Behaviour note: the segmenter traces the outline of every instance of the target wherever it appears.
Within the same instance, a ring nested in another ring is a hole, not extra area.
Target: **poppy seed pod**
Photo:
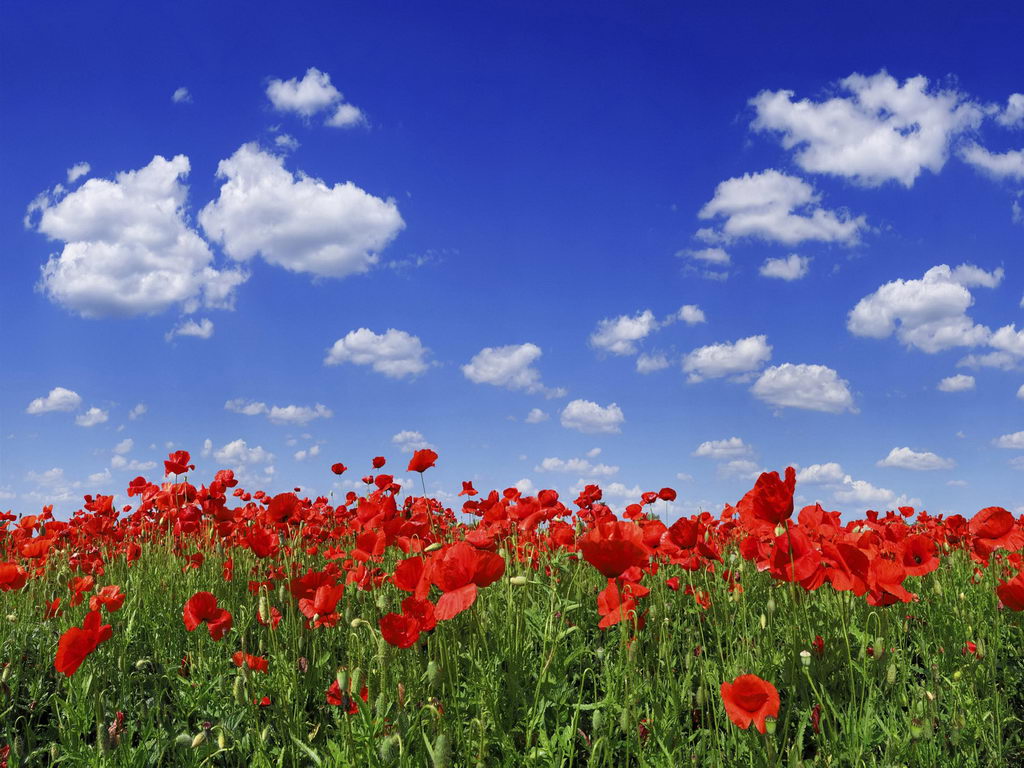
[[[802,650],[799,655],[802,666],[806,667],[810,667],[811,663],[811,653],[806,650]]]
[[[449,768],[451,761],[451,743],[446,733],[440,733],[434,743],[433,748],[432,762],[433,768]]]

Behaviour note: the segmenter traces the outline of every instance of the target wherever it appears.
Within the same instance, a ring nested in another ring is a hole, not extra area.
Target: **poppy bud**
[[[593,711],[592,720],[592,734],[596,736],[597,732],[600,730],[603,723],[603,712],[600,708]]]
[[[386,764],[393,762],[397,756],[398,752],[398,743],[399,737],[395,734],[385,738],[381,743],[379,750],[380,760]]]
[[[233,698],[236,703],[240,705],[246,704],[247,698],[245,691],[244,679],[241,674],[235,677],[233,685]]]
[[[623,733],[629,733],[631,729],[631,718],[629,710],[625,708],[620,711],[619,726]]]
[[[438,665],[435,661],[431,660],[427,665],[426,674],[426,678],[428,689],[432,691],[435,690],[440,680],[440,669]]]
[[[695,700],[697,708],[702,708],[706,701],[706,692],[703,684],[697,688]]]
[[[985,642],[983,638],[979,637],[976,643],[976,656],[980,658],[985,656]]]
[[[379,612],[384,612],[387,607],[387,602],[385,597],[383,594],[379,594],[376,599],[375,603],[377,608]]]
[[[433,747],[432,762],[433,768],[449,768],[451,761],[451,743],[446,733],[440,733],[435,741]]]
[[[336,680],[340,689],[343,691],[349,690],[349,678],[348,671],[344,668],[339,667],[336,673]]]
[[[770,597],[767,602],[765,608],[766,612],[769,617],[773,615],[776,609],[776,604],[773,597]]]
[[[938,580],[933,581],[933,590],[936,595],[943,595],[943,590],[941,582]]]
[[[883,656],[885,652],[885,639],[880,636],[876,638],[874,647],[875,649],[875,659],[880,660]]]
[[[268,725],[263,728],[260,735],[260,738],[263,743],[269,743],[272,731],[270,725]]]
[[[9,664],[4,667],[4,668],[0,676],[0,682],[6,683],[10,676],[11,672],[11,668]]]
[[[528,584],[528,578],[524,576],[514,576],[509,579],[509,582],[513,585],[518,586],[522,586]]]
[[[222,750],[226,749],[227,743],[227,738],[223,728],[218,731],[217,741],[218,749]]]
[[[424,552],[432,552],[441,549],[443,545],[439,542],[433,542],[424,548]]]
[[[207,736],[206,731],[199,731],[194,737],[191,742],[192,749],[198,749],[201,745],[205,743]]]
[[[262,620],[267,621],[270,619],[269,601],[265,587],[261,587],[259,593],[258,610],[259,616]]]
[[[767,619],[766,614],[762,613],[759,618],[759,622],[761,630],[766,629]]]
[[[897,676],[897,670],[895,662],[890,662],[886,672],[886,680],[889,686],[894,684],[896,680]]]
[[[20,735],[16,735],[11,743],[11,754],[19,761],[24,758],[25,752],[24,743]]]
[[[111,740],[107,729],[102,721],[98,721],[96,727],[96,742],[101,753],[108,756],[112,750]]]
[[[49,754],[51,762],[55,762],[60,755],[60,751],[59,747],[56,743],[52,743],[49,750]]]
[[[956,670],[953,674],[952,678],[954,679],[952,680],[959,681],[962,677],[962,671],[960,670]]]
[[[351,672],[351,691],[357,692],[361,689],[363,680],[363,673],[361,668],[357,667]]]
[[[192,740],[192,736],[187,733],[180,733],[175,740],[176,745],[181,746],[191,746]]]

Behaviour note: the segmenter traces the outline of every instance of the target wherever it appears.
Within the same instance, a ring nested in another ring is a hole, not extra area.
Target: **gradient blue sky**
[[[700,11],[668,3],[325,3],[296,10],[266,3],[7,3],[0,24],[2,143],[0,325],[0,506],[28,514],[51,502],[66,515],[90,492],[120,492],[137,473],[158,478],[168,449],[190,449],[203,479],[232,466],[249,487],[326,494],[349,488],[379,453],[401,477],[411,449],[430,443],[442,456],[427,485],[447,501],[470,478],[478,488],[573,489],[597,480],[614,506],[668,484],[679,491],[676,513],[737,501],[761,468],[800,467],[799,497],[853,514],[907,503],[966,515],[990,504],[1024,512],[1024,213],[1024,15],[1016,4],[865,3],[854,14],[816,4],[726,4]],[[352,467],[340,481],[328,472],[335,460]]]

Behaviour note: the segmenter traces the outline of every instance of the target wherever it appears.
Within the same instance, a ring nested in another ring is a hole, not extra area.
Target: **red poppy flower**
[[[796,480],[794,467],[786,467],[784,482],[777,472],[762,473],[757,480],[754,487],[738,502],[737,507],[742,519],[761,522],[775,526],[791,517],[793,510],[793,497]]]
[[[19,590],[24,586],[27,581],[27,572],[20,566],[12,562],[0,562],[0,591],[6,591]]]
[[[415,618],[404,614],[388,613],[381,617],[379,624],[382,637],[388,643],[399,648],[409,648],[418,640],[420,633],[420,622]]]
[[[667,487],[661,489],[658,493],[658,497],[663,500],[669,502],[676,500],[677,496],[676,492],[674,489]]]
[[[746,674],[738,677],[731,683],[723,682],[720,689],[721,696],[729,719],[740,728],[746,730],[753,723],[759,732],[764,734],[766,730],[765,721],[767,717],[777,718],[780,705],[778,690],[770,683],[753,674]]]
[[[383,467],[386,462],[385,458],[382,456],[378,456],[373,459],[372,464],[373,468],[376,469]]]
[[[195,468],[195,464],[190,464],[190,454],[186,451],[180,450],[173,453],[169,454],[169,459],[164,461],[165,467],[165,475],[176,474],[183,474]]]
[[[264,696],[264,697],[252,700],[255,705],[261,708],[261,709],[269,707],[272,705],[272,701],[269,696]]]
[[[1015,612],[1024,611],[1024,570],[1015,577],[1015,578],[1008,582],[1001,581],[997,587],[996,591],[999,598],[1003,605]]]
[[[343,691],[336,679],[326,691],[326,699],[329,704],[333,706],[340,706],[345,708],[346,714],[356,714],[359,712],[358,705],[354,697],[352,697],[349,691]],[[359,697],[364,703],[368,702],[368,688],[364,685],[360,691]]]
[[[647,565],[650,553],[644,544],[641,528],[631,523],[612,520],[597,525],[579,540],[580,550],[586,560],[608,578],[617,578],[630,567]]]
[[[219,641],[231,629],[233,621],[232,616],[226,609],[218,608],[217,599],[211,592],[199,591],[187,601],[183,609],[183,619],[186,629],[190,632],[196,629],[201,623],[206,622],[212,640]]]
[[[122,606],[126,597],[119,585],[109,585],[100,589],[98,593],[90,597],[89,606],[91,610],[99,610],[100,606],[104,606],[109,613],[117,612]]]
[[[423,472],[427,469],[434,466],[439,454],[428,448],[415,451],[408,465],[408,471]]]
[[[472,496],[478,493],[473,486],[472,481],[462,481],[463,490],[458,494],[459,496],[466,495]]]
[[[437,603],[435,613],[437,620],[448,620],[467,609],[475,602],[478,588],[486,587],[501,577],[505,569],[505,561],[499,554],[477,549],[463,540],[448,547],[432,567],[432,580],[444,593]]]
[[[275,607],[271,607],[269,610],[270,615],[269,619],[264,617],[260,610],[257,610],[256,616],[258,623],[264,626],[270,626],[271,630],[275,630],[283,617],[279,609]]]
[[[313,622],[312,626],[334,626],[340,618],[336,610],[337,604],[343,593],[344,584],[333,584],[327,583],[317,587],[312,598],[299,598],[299,608],[302,613]]]
[[[339,462],[332,465],[331,468],[332,472],[337,475],[340,475],[346,471],[347,467],[343,464]]]
[[[103,625],[100,612],[94,609],[87,614],[81,628],[77,627],[70,627],[60,638],[54,662],[55,669],[69,677],[75,673],[86,657],[90,654],[103,642],[109,639],[112,635],[112,625]]]
[[[270,664],[266,658],[245,653],[241,651],[237,651],[232,656],[232,660],[236,667],[240,667],[244,664],[248,668],[256,672],[266,673]]]
[[[914,534],[904,538],[900,545],[900,558],[908,576],[922,576],[935,570],[939,567],[940,563],[936,553],[936,545],[933,537],[923,534]]]

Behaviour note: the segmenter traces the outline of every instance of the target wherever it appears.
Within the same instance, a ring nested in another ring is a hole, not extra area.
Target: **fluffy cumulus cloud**
[[[1001,436],[993,442],[998,447],[1010,449],[1017,449],[1024,450],[1024,431],[1018,431],[1020,432],[1006,434]]]
[[[78,415],[75,420],[76,424],[82,427],[92,427],[108,421],[109,417],[109,412],[94,406],[84,412]]]
[[[931,452],[917,452],[908,447],[894,447],[890,452],[887,457],[877,462],[877,466],[899,468],[922,471],[947,470],[955,467],[955,460],[941,457]]]
[[[535,472],[548,472],[573,473],[589,477],[608,477],[617,473],[621,467],[604,464],[593,464],[589,460],[581,458],[573,458],[565,460],[555,457],[543,458],[540,464],[535,467]]]
[[[564,396],[565,390],[561,388],[551,389],[542,384],[540,372],[532,364],[542,356],[542,348],[532,343],[526,343],[519,345],[510,345],[499,347],[485,347],[461,368],[465,377],[476,383],[483,383],[514,390],[521,390],[531,393],[542,393],[549,397]]]
[[[765,370],[751,388],[752,394],[770,405],[836,413],[846,411],[857,412],[847,381],[840,378],[835,370],[822,365],[795,364],[785,363]]]
[[[728,266],[731,261],[730,255],[723,249],[719,247],[711,247],[702,249],[681,251],[676,255],[685,256],[698,261],[717,266]]]
[[[984,116],[981,108],[956,91],[932,89],[924,76],[909,77],[901,84],[884,70],[874,75],[853,74],[838,83],[842,94],[818,103],[805,98],[794,102],[794,91],[763,91],[750,101],[757,114],[752,129],[780,133],[782,145],[787,149],[795,149],[795,161],[805,171],[843,176],[863,186],[874,187],[891,180],[910,188],[923,170],[940,172],[948,157],[951,140],[960,133],[976,128]]]
[[[43,268],[39,288],[53,301],[85,317],[156,314],[178,304],[190,312],[202,305],[213,308],[231,308],[235,288],[247,278],[241,271],[213,269],[213,255],[204,240],[187,223],[185,209],[187,189],[182,180],[189,172],[189,159],[182,154],[168,160],[158,155],[144,168],[118,173],[114,180],[91,178],[68,195],[58,192],[45,193],[30,204],[26,224],[63,245],[59,254],[52,255]]]
[[[938,391],[950,393],[971,390],[975,389],[975,380],[973,376],[958,374],[953,376],[947,377],[942,379],[937,386]]]
[[[534,407],[530,410],[525,419],[526,423],[535,424],[548,420],[551,417],[546,412],[539,408]]]
[[[759,270],[761,276],[789,281],[798,280],[808,275],[810,258],[793,253],[784,258],[768,258],[762,265]]]
[[[719,440],[705,441],[699,445],[692,455],[699,457],[707,457],[715,459],[721,459],[749,455],[753,450],[740,437],[735,437]]]
[[[825,485],[841,483],[847,476],[841,465],[835,462],[827,462],[827,463],[811,465],[798,470],[796,479],[798,484],[817,485]]]
[[[67,180],[69,184],[73,184],[80,178],[87,175],[91,169],[89,162],[80,162],[77,163],[67,170]]]
[[[561,413],[561,423],[563,427],[588,434],[599,433],[617,433],[621,431],[621,425],[625,420],[623,412],[619,406],[615,403],[602,407],[598,403],[581,399],[577,399],[568,403]]]
[[[274,455],[266,450],[261,446],[249,447],[244,439],[239,438],[226,444],[213,452],[214,458],[219,462],[234,467],[252,464],[260,464],[273,461]]]
[[[62,387],[55,387],[45,396],[37,398],[31,401],[25,410],[27,414],[35,415],[55,411],[69,412],[76,409],[81,405],[82,399],[76,392]]]
[[[835,461],[797,469],[797,485],[821,486],[830,491],[835,502],[841,504],[851,504],[891,509],[900,506],[920,506],[920,500],[897,494],[892,490],[876,486],[866,480],[856,480]]]
[[[987,343],[992,333],[987,327],[975,323],[965,313],[974,300],[969,287],[997,287],[1003,276],[1002,268],[989,272],[974,266],[965,264],[952,269],[947,265],[934,266],[920,279],[897,279],[887,283],[859,301],[848,314],[847,328],[854,335],[873,338],[885,338],[895,333],[905,345],[932,353],[959,346],[977,346]]]
[[[134,446],[134,440],[131,438],[125,438],[125,439],[117,443],[114,448],[114,453],[123,455],[129,453]]]
[[[1015,93],[1008,97],[1007,105],[1000,111],[996,117],[996,121],[1001,125],[1008,128],[1019,128],[1024,127],[1024,94],[1020,93]]]
[[[964,146],[959,155],[964,161],[985,173],[997,179],[1024,180],[1024,150],[1012,150],[1001,153],[994,153],[975,143]]]
[[[846,213],[828,210],[819,206],[820,196],[810,184],[796,177],[786,175],[772,168],[759,173],[747,174],[721,182],[717,187],[713,199],[698,212],[701,219],[724,219],[719,230],[702,229],[699,234],[702,238],[729,240],[750,237],[792,245],[807,241],[837,242],[850,245],[858,242],[860,231],[866,227],[865,216],[852,218]]]
[[[392,378],[401,378],[405,376],[414,376],[424,372],[428,367],[425,357],[429,351],[424,347],[419,338],[404,331],[389,328],[384,334],[377,334],[364,327],[350,332],[344,337],[336,341],[328,351],[323,364],[331,366],[348,363],[371,366],[373,370]]]
[[[688,304],[681,307],[677,314],[677,318],[688,325],[693,325],[705,323],[706,319],[705,315],[701,308],[697,305]]]
[[[134,420],[139,418],[144,415],[148,411],[147,407],[145,403],[138,403],[130,410],[129,415],[129,419]]]
[[[392,438],[392,443],[398,447],[402,452],[409,453],[423,449],[436,449],[436,446],[428,442],[423,435],[423,434],[417,431],[405,430],[395,434]]]
[[[657,329],[658,323],[652,311],[647,309],[633,316],[623,315],[616,318],[601,320],[589,340],[592,347],[617,355],[631,355],[637,352],[636,342],[640,341]]]
[[[212,321],[207,318],[197,320],[189,318],[184,320],[165,335],[165,339],[169,341],[178,336],[190,337],[202,339],[208,339],[212,337],[214,330],[214,325]]]
[[[208,237],[222,245],[229,256],[237,261],[247,261],[258,255],[267,262],[295,272],[338,278],[365,272],[378,262],[380,253],[405,226],[394,200],[375,197],[350,182],[329,184],[301,173],[295,175],[284,167],[284,159],[263,150],[254,142],[242,146],[229,158],[219,162],[217,175],[224,180],[217,199],[206,205],[199,214],[199,221]]]
[[[649,374],[669,367],[670,363],[668,357],[662,353],[642,353],[637,357],[636,364],[636,371],[642,374]]]
[[[351,127],[364,121],[364,115],[356,106],[344,102],[343,96],[331,82],[330,75],[311,66],[300,81],[297,77],[286,80],[271,79],[265,92],[276,110],[284,112],[293,112],[307,118],[326,110],[331,111],[324,124],[333,127]]]
[[[331,418],[334,414],[330,409],[319,403],[311,407],[295,405],[279,406],[268,406],[265,402],[254,401],[238,398],[227,401],[224,406],[226,410],[250,416],[264,415],[272,422],[277,424],[304,425],[314,420]]]
[[[743,338],[731,343],[720,343],[697,348],[683,358],[682,367],[691,383],[699,382],[705,379],[729,376],[741,376],[757,370],[771,358],[772,347],[767,343],[765,334]]]

